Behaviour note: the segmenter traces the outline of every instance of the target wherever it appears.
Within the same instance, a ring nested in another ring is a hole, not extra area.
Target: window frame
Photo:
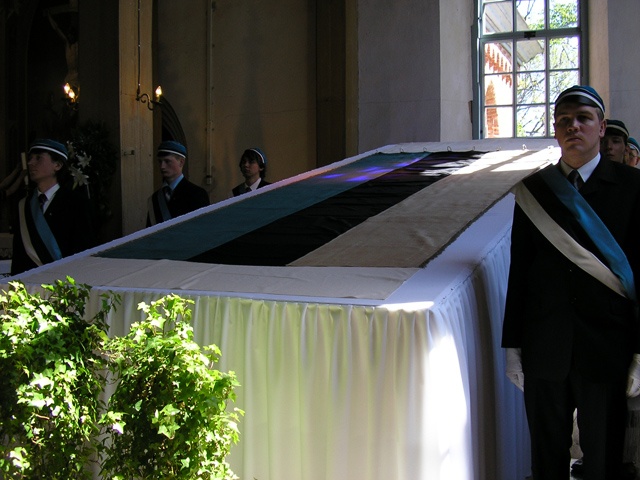
[[[545,96],[544,110],[548,120],[545,129],[545,135],[533,137],[517,137],[517,115],[518,105],[527,105],[517,103],[517,84],[518,66],[513,64],[513,71],[509,73],[513,78],[513,87],[511,107],[513,124],[510,136],[504,136],[499,138],[553,138],[552,116],[554,98],[549,98],[550,90],[549,40],[556,38],[578,37],[579,48],[578,61],[578,75],[580,84],[587,84],[588,74],[588,23],[587,0],[578,0],[578,25],[574,27],[551,29],[547,28],[548,22],[550,0],[544,0],[545,16],[545,28],[538,30],[503,32],[499,33],[483,34],[483,23],[482,12],[483,0],[475,0],[475,21],[472,30],[473,72],[474,87],[472,108],[473,124],[473,139],[496,137],[486,137],[485,126],[485,80],[489,75],[485,74],[485,44],[510,41],[515,49],[516,42],[523,40],[540,39],[545,39],[545,64],[544,68]],[[512,25],[516,25],[518,0],[510,0],[512,4]]]

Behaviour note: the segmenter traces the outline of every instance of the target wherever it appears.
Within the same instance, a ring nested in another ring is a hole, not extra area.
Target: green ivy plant
[[[104,456],[102,475],[112,479],[227,479],[236,478],[225,459],[231,447],[239,438],[237,423],[241,410],[227,411],[227,402],[235,399],[234,388],[238,385],[234,372],[223,373],[213,368],[221,353],[214,344],[201,349],[193,340],[193,330],[190,324],[192,302],[175,295],[169,295],[150,304],[142,303],[138,306],[146,315],[145,321],[134,323],[126,336],[111,339],[105,347],[117,385],[115,392],[110,397],[107,411],[102,420],[108,434],[101,451]]]
[[[106,339],[106,316],[118,298],[106,295],[102,297],[102,308],[91,320],[85,320],[85,305],[90,292],[88,286],[75,284],[74,279],[68,278],[66,282],[59,281],[54,285],[43,285],[44,295],[28,293],[21,282],[11,282],[9,290],[0,294],[1,333],[0,338],[0,470],[2,478],[29,479],[71,479],[92,478],[87,466],[98,448],[94,439],[99,430],[100,406],[99,396],[106,382],[100,371],[102,363],[101,346]]]
[[[30,294],[21,282],[11,282],[9,290],[0,294],[0,478],[31,479],[87,479],[92,477],[91,462],[99,462],[105,479],[228,479],[235,478],[225,459],[239,435],[237,425],[241,410],[227,411],[227,403],[235,399],[234,389],[238,384],[233,372],[223,373],[212,368],[221,354],[215,344],[202,349],[193,341],[190,302],[172,294],[149,305],[139,304],[147,319],[133,325],[128,336],[111,339],[107,336],[107,315],[121,300],[112,293],[102,295],[101,310],[90,319],[86,318],[85,307],[90,291],[88,285],[78,285],[68,276],[66,280],[43,286],[44,294]],[[106,373],[118,382],[107,407],[99,398],[107,384]]]

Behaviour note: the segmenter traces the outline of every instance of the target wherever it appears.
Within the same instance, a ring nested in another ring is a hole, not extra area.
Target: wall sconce
[[[66,83],[63,88],[67,102],[67,104],[72,110],[76,110],[78,106],[79,90],[79,86],[73,86],[68,83]]]
[[[69,83],[66,83],[63,88],[65,93],[65,94],[71,103],[75,103],[77,101],[78,95],[76,91],[80,89],[72,87]]]
[[[138,85],[136,97],[136,100],[144,104],[147,104],[147,108],[150,110],[154,110],[154,105],[162,105],[160,100],[162,95],[162,90],[161,86],[158,86],[155,91],[155,100],[152,100],[147,93],[140,94],[140,85]]]
[[[140,73],[141,67],[140,63],[141,55],[140,26],[140,13],[141,9],[140,4],[140,0],[137,1],[137,37],[138,41],[137,50],[138,72],[136,97],[136,101],[140,101],[141,103],[146,104],[149,110],[154,110],[155,105],[161,106],[160,98],[162,94],[162,90],[161,86],[158,86],[155,91],[155,100],[150,97],[147,93],[141,93]]]

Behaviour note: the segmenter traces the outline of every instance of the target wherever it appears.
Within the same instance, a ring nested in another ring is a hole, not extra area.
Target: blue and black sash
[[[61,252],[56,240],[41,210],[40,204],[37,195],[33,194],[31,197],[27,206],[27,199],[23,198],[19,204],[19,215],[20,229],[23,245],[27,254],[36,265],[40,266],[48,262],[45,258],[44,262],[34,245],[33,240],[37,236],[41,241],[52,260],[57,260],[62,258]]]
[[[582,246],[554,221],[522,182],[517,185],[515,189],[517,203],[543,235],[564,255],[582,269],[616,292],[634,301],[636,300],[633,272],[622,249],[608,229],[588,203],[557,169],[552,167],[541,170],[539,175],[564,206],[568,209],[586,233],[607,262],[608,267],[594,254]]]
[[[167,201],[163,191],[159,189],[148,199],[148,209],[150,224],[152,225],[172,219],[169,209]],[[156,217],[158,214],[159,218]]]

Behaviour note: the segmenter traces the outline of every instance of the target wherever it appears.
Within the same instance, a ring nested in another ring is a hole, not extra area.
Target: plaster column
[[[122,203],[123,209],[122,228],[124,236],[145,227],[147,198],[153,193],[153,171],[154,149],[153,140],[154,112],[148,109],[146,104],[135,100],[139,73],[141,93],[146,93],[153,97],[154,89],[152,82],[152,46],[153,0],[120,0],[119,20],[120,24],[120,97],[121,178],[122,186]],[[138,5],[140,5],[140,40],[138,36]],[[138,39],[140,42],[140,61],[138,64]]]

